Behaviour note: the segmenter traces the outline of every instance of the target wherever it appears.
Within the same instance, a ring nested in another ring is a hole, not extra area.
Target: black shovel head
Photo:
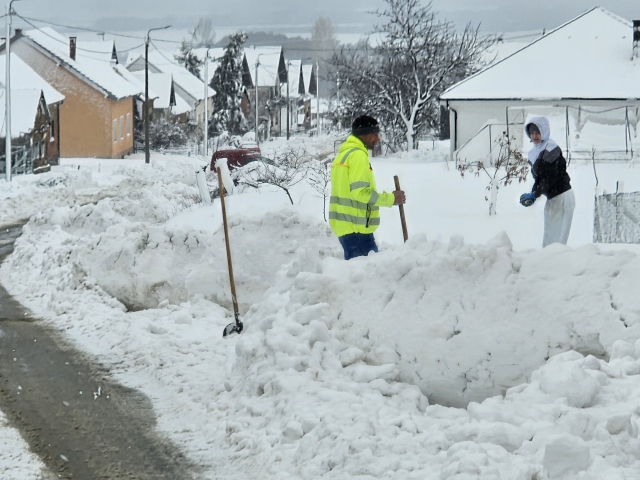
[[[236,333],[240,334],[243,330],[243,326],[242,322],[238,321],[235,323],[231,323],[226,326],[223,332],[223,337],[225,337],[231,334]]]

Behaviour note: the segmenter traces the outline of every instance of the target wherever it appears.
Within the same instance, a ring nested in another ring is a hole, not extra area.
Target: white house
[[[282,46],[252,46],[244,48],[243,65],[243,84],[248,98],[247,109],[244,114],[250,121],[255,119],[255,96],[257,90],[258,96],[258,107],[260,128],[265,139],[272,135],[280,135],[283,124],[281,116],[281,85],[287,82],[287,71]],[[286,129],[286,120],[283,125]]]
[[[302,60],[286,60],[287,74],[287,82],[281,86],[281,95],[283,99],[289,98],[289,124],[290,130],[296,130],[303,124],[298,122],[298,105],[301,95],[304,94],[302,71]],[[283,125],[283,129],[286,128],[287,107],[285,102],[285,105],[282,109],[281,114]]]
[[[148,60],[150,73],[163,73],[172,75],[176,96],[181,98],[189,104],[192,110],[192,116],[194,120],[201,121],[203,117],[205,93],[209,102],[209,110],[212,105],[212,99],[215,94],[214,90],[207,86],[205,92],[205,86],[204,82],[194,75],[189,72],[186,68],[176,63],[171,54],[157,51],[150,51]],[[145,66],[145,60],[144,53],[139,53],[134,55],[130,55],[127,64],[127,69],[132,72],[144,72]]]
[[[191,110],[190,105],[181,97],[175,94],[175,86],[172,75],[167,73],[149,73],[148,83],[150,91],[155,96],[149,98],[154,98],[154,102],[153,106],[154,112],[154,116],[159,115],[168,118],[172,115],[187,115]],[[131,72],[143,86],[146,77],[144,71]]]
[[[29,170],[40,171],[48,170],[49,165],[57,163],[59,155],[59,108],[65,97],[56,90],[16,55],[11,53],[11,135],[14,147],[23,147],[23,151],[32,163]],[[5,89],[6,59],[6,53],[0,56],[0,88],[3,93]],[[5,103],[4,97],[0,103],[0,118],[5,119]],[[4,144],[6,133],[3,128],[0,132],[0,143]],[[4,174],[4,158],[1,167]]]
[[[640,38],[640,22],[631,22],[601,8],[596,7],[553,30],[510,55],[451,87],[441,96],[441,104],[450,110],[451,155],[455,159],[478,159],[495,152],[496,139],[504,132],[515,138],[517,146],[528,150],[528,141],[523,134],[523,124],[531,115],[544,115],[550,118],[553,137],[565,152],[567,158],[591,155],[592,149],[598,150],[600,158],[627,158],[640,147],[637,136],[640,102],[640,60],[637,55]],[[634,44],[634,27],[637,37]]]

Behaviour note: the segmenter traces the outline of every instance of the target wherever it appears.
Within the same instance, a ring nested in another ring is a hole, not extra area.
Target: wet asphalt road
[[[44,461],[52,478],[91,480],[102,479],[178,480],[198,478],[198,468],[188,462],[178,448],[155,433],[156,419],[149,400],[137,391],[118,385],[100,365],[65,341],[60,334],[46,326],[16,301],[0,285],[0,409],[14,427],[18,428],[32,451]],[[22,225],[0,227],[0,263],[12,250],[14,241],[20,234]]]

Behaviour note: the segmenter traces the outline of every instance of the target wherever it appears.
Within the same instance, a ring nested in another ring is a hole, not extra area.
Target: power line
[[[53,40],[66,46],[67,42],[53,36],[47,33],[30,22],[24,17],[17,14],[14,14],[20,18],[35,29],[44,35]],[[76,49],[83,52],[93,53],[100,54],[107,54],[107,52],[102,51],[98,51],[81,48],[77,46]],[[92,60],[105,62],[106,63],[111,61],[90,57]],[[132,50],[139,48],[145,44],[143,43],[131,49]]]
[[[22,17],[16,13],[15,15],[28,23],[35,28],[38,28],[26,20],[28,19],[32,21],[54,26],[71,29],[74,30],[90,32],[100,34],[105,34],[127,38],[131,38],[140,40],[144,40],[144,37],[104,31],[105,30],[98,30],[84,27],[80,27],[56,23],[45,20],[28,17]],[[178,44],[182,43],[182,41],[166,40],[158,39],[155,41]]]

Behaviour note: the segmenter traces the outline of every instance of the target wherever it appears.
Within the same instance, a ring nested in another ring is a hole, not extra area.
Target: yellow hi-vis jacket
[[[362,141],[351,134],[341,146],[339,152],[332,164],[331,176],[332,190],[330,200],[329,222],[332,229],[338,237],[353,233],[369,234],[374,232],[380,223],[379,206],[391,207],[396,199],[392,193],[377,193],[375,180],[369,160],[368,152]]]

